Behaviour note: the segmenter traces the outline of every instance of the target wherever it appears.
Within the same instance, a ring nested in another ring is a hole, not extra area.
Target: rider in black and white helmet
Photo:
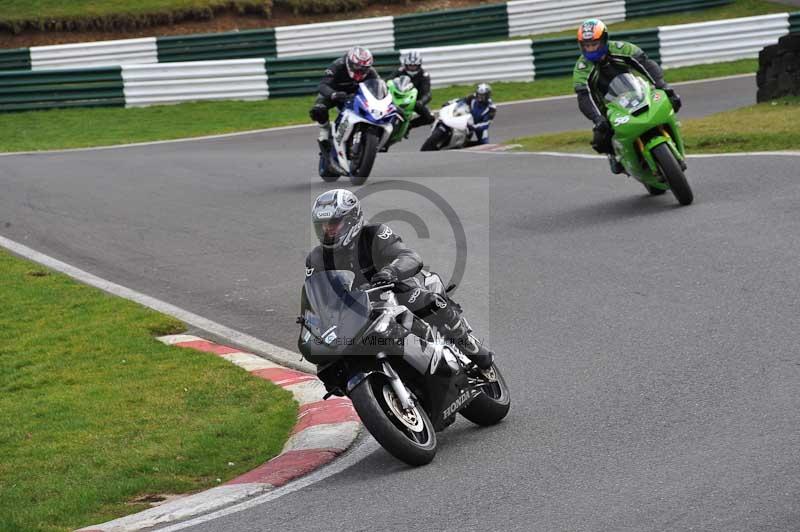
[[[399,303],[405,306],[420,318],[435,326],[479,367],[485,369],[491,366],[493,354],[472,336],[470,328],[461,315],[461,308],[443,292],[429,290],[425,281],[432,273],[422,270],[423,263],[419,254],[405,245],[400,237],[388,225],[380,223],[372,224],[366,223],[360,202],[353,192],[345,189],[334,189],[317,196],[312,208],[311,216],[315,232],[320,244],[308,254],[305,264],[305,276],[309,277],[320,271],[333,270],[346,270],[355,273],[354,287],[369,284],[376,286],[394,283],[398,288],[396,295]],[[314,363],[302,333],[297,343],[301,353]],[[308,308],[304,290],[301,301],[301,314]]]
[[[419,116],[411,121],[408,128],[412,128],[433,123],[434,118],[427,106],[432,99],[430,76],[422,67],[422,56],[419,52],[411,50],[401,56],[401,66],[391,74],[389,80],[404,75],[409,77],[412,83],[418,92],[416,104],[414,110]]]
[[[465,100],[470,109],[474,122],[470,129],[470,139],[466,145],[485,144],[489,143],[489,128],[496,114],[496,107],[491,98],[492,93],[491,86],[487,83],[479,83],[472,94],[468,95]],[[475,140],[470,140],[474,133]]]

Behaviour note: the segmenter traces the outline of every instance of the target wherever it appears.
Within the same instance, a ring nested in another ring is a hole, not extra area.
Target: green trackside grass
[[[296,404],[289,393],[246,372],[215,355],[163,345],[152,336],[182,331],[182,323],[127,301],[106,294],[0,251],[0,450],[0,531],[65,531],[119,517],[149,507],[134,500],[148,494],[182,493],[214,486],[255,467],[279,453],[296,419]]]
[[[242,131],[309,122],[308,110],[313,102],[313,96],[247,102],[236,101],[204,102],[130,109],[116,108],[61,109],[15,113],[0,113],[0,130],[13,133],[0,136],[0,151],[5,152],[73,148],[163,140]],[[534,82],[492,83],[494,100],[500,102],[569,94],[573,91],[571,77],[542,78]],[[672,69],[666,72],[667,81],[673,82],[753,72],[757,69],[757,60],[745,60],[733,62]],[[472,84],[434,90],[434,108],[450,99],[463,96],[475,89]]]
[[[791,97],[712,115],[702,118],[682,120],[682,132],[688,153],[727,153],[731,152],[795,150],[800,149],[800,97]],[[520,144],[525,151],[549,151],[593,153],[590,146],[591,136],[590,125],[587,120],[587,129],[583,130],[521,138],[510,140],[506,144]]]

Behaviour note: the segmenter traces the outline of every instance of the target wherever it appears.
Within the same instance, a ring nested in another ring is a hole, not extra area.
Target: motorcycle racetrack
[[[424,256],[426,266],[449,277],[465,252],[463,278],[455,295],[476,331],[494,350],[512,393],[512,411],[502,424],[483,430],[462,419],[440,434],[439,454],[431,465],[413,470],[370,443],[349,468],[283,496],[185,529],[198,531],[465,530],[574,531],[630,530],[781,531],[800,530],[800,281],[797,270],[800,242],[798,157],[787,155],[690,157],[687,177],[697,197],[693,206],[680,208],[671,194],[651,198],[637,181],[609,173],[606,159],[514,153],[416,152],[428,132],[415,130],[408,141],[379,156],[362,194],[367,216],[386,221]],[[315,127],[296,127],[249,135],[111,149],[0,156],[0,234],[82,269],[294,351],[304,257],[315,241],[308,214],[314,197],[333,186],[316,177]],[[572,97],[499,106],[491,141],[544,132],[589,127]],[[680,116],[698,116],[755,102],[754,75],[727,80],[677,85],[686,105]]]

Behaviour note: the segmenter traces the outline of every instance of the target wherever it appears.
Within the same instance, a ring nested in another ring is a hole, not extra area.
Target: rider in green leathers
[[[609,41],[608,31],[604,23],[598,19],[588,19],[578,29],[578,40],[582,54],[577,61],[573,73],[574,90],[577,94],[579,107],[582,113],[594,123],[592,146],[597,152],[607,154],[612,172],[618,174],[624,171],[623,166],[614,158],[612,143],[613,130],[606,117],[605,96],[610,82],[619,74],[634,72],[641,75],[657,88],[665,90],[676,113],[682,106],[681,100],[677,93],[664,81],[662,69],[656,62],[648,58],[644,51],[632,43],[621,41]]]

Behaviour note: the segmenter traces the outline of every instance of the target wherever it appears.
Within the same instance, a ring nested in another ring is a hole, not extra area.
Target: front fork
[[[386,353],[380,352],[377,357],[381,363],[384,374],[389,378],[390,385],[403,408],[407,410],[410,410],[414,408],[413,399],[399,376],[389,362]]]

